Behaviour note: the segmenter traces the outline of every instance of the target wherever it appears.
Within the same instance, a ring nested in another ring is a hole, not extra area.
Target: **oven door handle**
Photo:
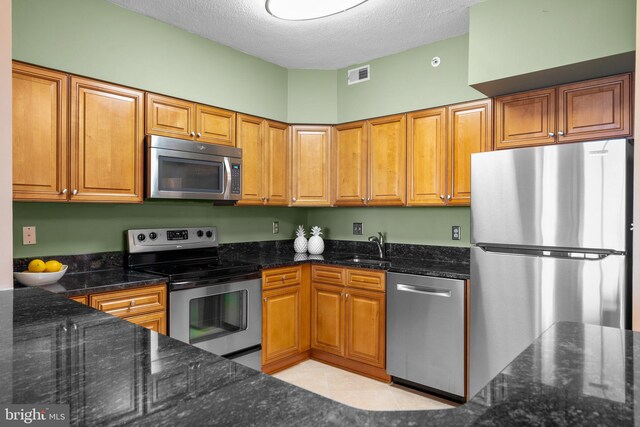
[[[230,158],[225,156],[224,159],[224,200],[230,200],[231,195],[232,175],[231,171]]]

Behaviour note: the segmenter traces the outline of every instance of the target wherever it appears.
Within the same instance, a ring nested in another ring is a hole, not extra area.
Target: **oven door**
[[[179,340],[222,356],[261,344],[262,322],[262,313],[261,296],[262,290],[261,279],[253,279],[244,281],[200,287],[170,292],[169,296],[170,320],[170,336]]]
[[[152,147],[148,151],[148,186],[147,197],[152,198],[225,200],[232,200],[231,187],[231,169],[229,157],[196,153]]]

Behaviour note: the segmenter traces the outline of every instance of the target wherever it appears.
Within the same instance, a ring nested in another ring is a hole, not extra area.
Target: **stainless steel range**
[[[217,227],[196,227],[194,228],[146,229],[128,230],[128,266],[133,269],[166,277],[168,281],[169,299],[169,336],[233,360],[260,371],[261,345],[261,276],[257,265],[240,261],[220,259],[218,251]]]

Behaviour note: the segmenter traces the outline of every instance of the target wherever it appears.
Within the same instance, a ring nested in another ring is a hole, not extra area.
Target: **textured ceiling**
[[[371,0],[344,13],[316,20],[302,21],[286,21],[273,17],[266,11],[264,0],[108,0],[113,3],[170,24],[214,41],[287,68],[322,69],[337,69],[462,34],[468,32],[468,7],[483,0]]]

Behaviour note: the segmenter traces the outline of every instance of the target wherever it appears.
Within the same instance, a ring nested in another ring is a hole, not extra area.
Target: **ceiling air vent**
[[[361,67],[349,70],[348,71],[348,85],[359,83],[370,80],[370,65],[366,65]]]

